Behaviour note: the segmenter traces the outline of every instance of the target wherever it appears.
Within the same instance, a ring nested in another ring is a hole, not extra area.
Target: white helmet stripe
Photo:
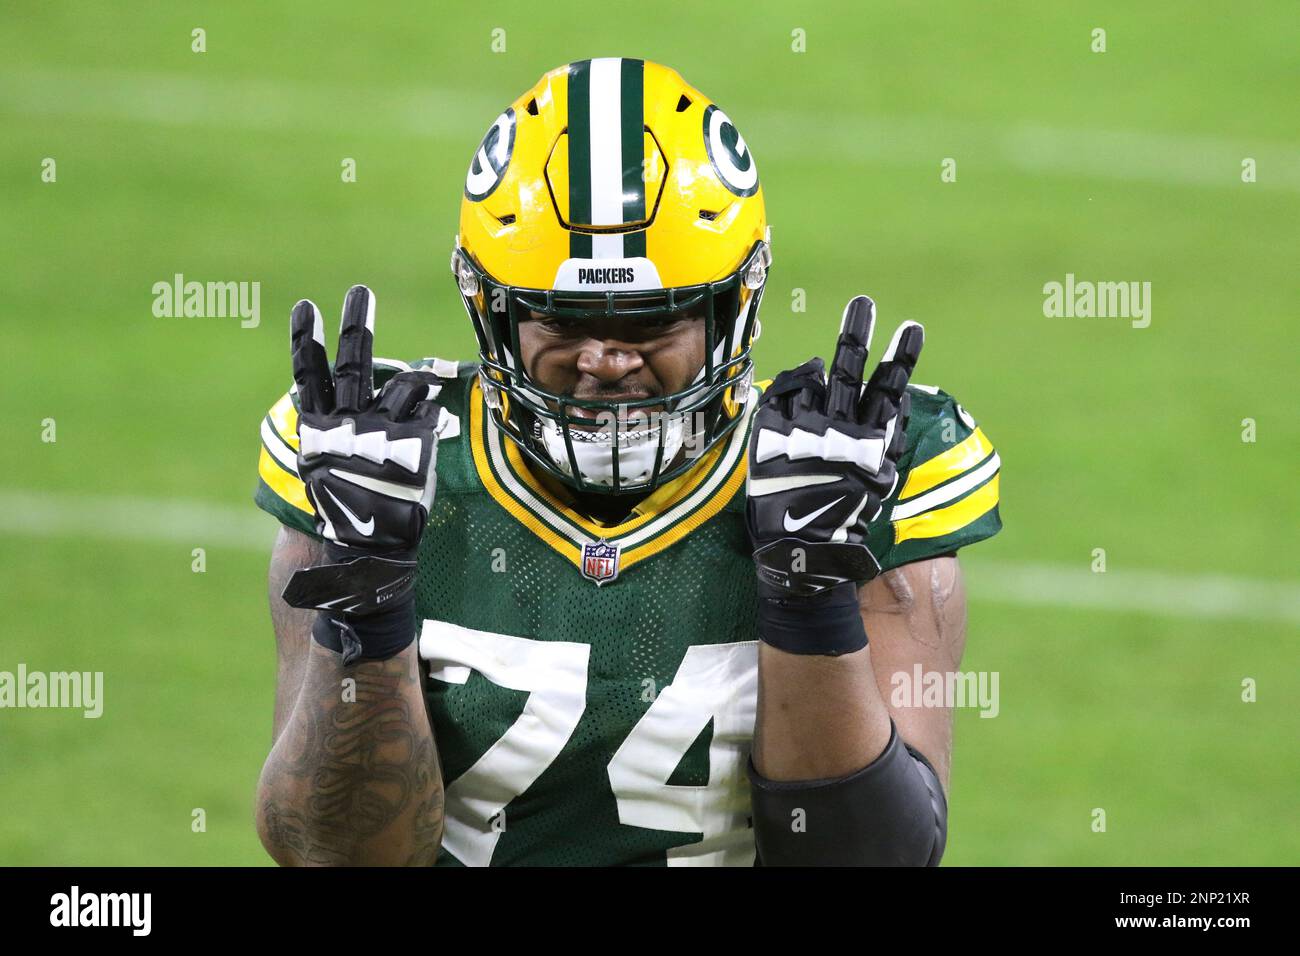
[[[623,224],[623,162],[621,140],[622,118],[621,93],[621,58],[599,58],[591,60],[589,85],[591,154],[590,175],[591,201],[591,224],[598,227]],[[616,239],[618,249],[601,252],[593,242],[593,255],[597,258],[611,257],[622,258],[622,235],[612,236],[596,236],[597,240]]]

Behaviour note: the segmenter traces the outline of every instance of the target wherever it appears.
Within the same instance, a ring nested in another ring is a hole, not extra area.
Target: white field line
[[[89,496],[0,489],[0,533],[52,538],[81,537],[104,540],[184,545],[188,547],[220,547],[269,553],[278,523],[255,506],[250,498],[246,507],[164,498]]]
[[[1258,163],[1259,188],[1300,192],[1300,151],[1295,144],[1240,137],[1191,136],[1140,130],[1082,128],[1029,123],[1000,124],[936,116],[837,116],[832,123],[822,116],[793,112],[757,111],[738,118],[759,155],[783,160],[867,164],[933,165],[937,182],[940,159],[954,156],[963,170],[988,168],[1040,175],[1203,187],[1240,188],[1241,159],[1252,156]],[[253,78],[215,80],[195,75],[114,70],[27,68],[0,71],[0,112],[34,117],[121,121],[166,126],[282,131],[313,130],[362,135],[375,133],[433,139],[460,144],[467,159],[483,130],[509,99],[477,90],[308,85]]]
[[[1075,566],[986,561],[973,551],[962,559],[970,592],[976,600],[1020,606],[1064,607],[1106,611],[1143,613],[1161,617],[1282,622],[1300,626],[1300,585],[1280,581],[1117,568],[1101,574],[1091,573],[1088,557]],[[185,549],[223,547],[268,554],[277,529],[274,520],[256,509],[251,501],[243,507],[183,500],[128,497],[97,497],[0,489],[0,533],[39,538],[76,537],[182,545]]]
[[[1215,575],[1189,574],[1113,567],[1103,574],[1090,571],[1090,558],[1086,557],[1076,566],[982,561],[976,554],[962,555],[968,592],[977,600],[1024,606],[1059,607],[1141,613],[1162,617],[1224,620],[1269,621],[1300,625],[1300,585],[1277,581]]]

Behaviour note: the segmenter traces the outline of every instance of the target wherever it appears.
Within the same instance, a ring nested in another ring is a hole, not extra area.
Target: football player
[[[830,363],[815,358],[762,383],[753,381],[751,352],[772,256],[756,160],[729,116],[670,68],[632,58],[581,60],[550,72],[495,119],[470,162],[450,268],[478,340],[477,361],[375,359],[375,295],[362,285],[348,291],[332,366],[319,309],[304,299],[290,318],[294,387],[265,416],[256,502],[284,524],[271,557],[270,600],[279,654],[273,745],[259,784],[257,823],[265,847],[279,863],[688,865],[937,864],[945,846],[951,729],[948,708],[898,705],[895,678],[956,669],[965,641],[965,601],[956,550],[998,532],[998,455],[969,414],[942,390],[909,383],[923,343],[921,326],[905,322],[868,366],[876,309],[861,295],[845,307]]]

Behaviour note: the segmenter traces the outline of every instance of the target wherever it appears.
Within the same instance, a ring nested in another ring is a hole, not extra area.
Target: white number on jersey
[[[621,824],[652,829],[703,834],[703,840],[668,850],[668,865],[751,865],[754,858],[753,834],[747,827],[749,792],[745,772],[756,716],[757,648],[756,642],[690,646],[671,684],[663,688],[612,758],[607,769]],[[471,629],[443,621],[425,620],[420,638],[419,653],[428,663],[430,678],[465,685],[472,670],[501,687],[530,692],[522,712],[513,725],[463,774],[447,788],[444,845],[462,864],[488,866],[502,829],[492,823],[508,804],[535,782],[563,750],[585,710],[589,644],[539,641]],[[709,750],[709,782],[703,786],[670,785],[666,783],[692,744],[711,720],[714,728]]]

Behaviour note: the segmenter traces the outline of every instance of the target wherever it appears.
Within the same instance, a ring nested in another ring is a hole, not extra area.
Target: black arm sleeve
[[[946,841],[947,801],[931,764],[903,741],[891,719],[891,737],[883,753],[863,770],[839,779],[790,782],[769,781],[758,774],[751,759],[748,768],[759,866],[868,866],[873,865],[938,866]]]

